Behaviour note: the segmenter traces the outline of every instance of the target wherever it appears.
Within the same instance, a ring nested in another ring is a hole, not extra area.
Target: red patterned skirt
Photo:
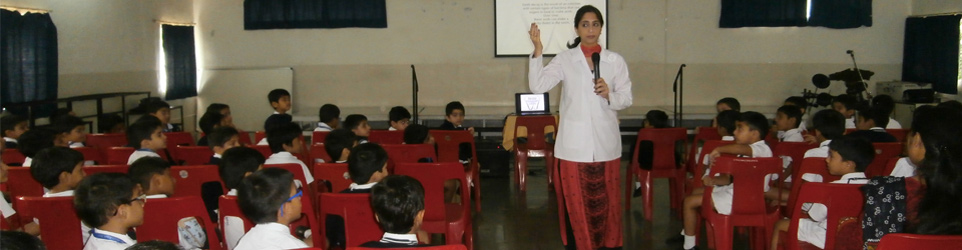
[[[586,163],[574,162],[558,159],[560,171],[556,171],[555,185],[559,206],[559,211],[563,243],[567,245],[566,228],[564,216],[568,215],[577,247],[577,249],[597,249],[601,247],[613,248],[622,246],[622,214],[620,208],[620,158],[611,161]]]

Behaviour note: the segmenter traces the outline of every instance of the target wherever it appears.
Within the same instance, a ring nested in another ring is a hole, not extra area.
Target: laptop
[[[527,93],[516,93],[515,99],[516,107],[516,114],[520,116],[543,115],[550,115],[549,95],[546,93],[537,94]]]

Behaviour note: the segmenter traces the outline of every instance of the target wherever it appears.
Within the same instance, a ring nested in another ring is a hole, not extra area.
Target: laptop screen
[[[550,114],[550,109],[548,93],[535,94],[529,93],[517,93],[515,98],[516,104],[516,114],[521,115],[543,115]]]

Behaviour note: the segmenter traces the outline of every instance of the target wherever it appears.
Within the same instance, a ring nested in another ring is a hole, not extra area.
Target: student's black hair
[[[885,128],[889,122],[889,116],[881,110],[877,108],[873,107],[862,107],[864,108],[858,109],[857,116],[862,118],[866,120],[872,120],[876,127]]]
[[[123,173],[99,173],[85,177],[80,183],[74,192],[74,208],[78,216],[84,223],[92,228],[97,228],[102,226],[108,222],[110,217],[114,216],[118,207],[124,204],[129,204],[134,193],[135,183]]]
[[[163,124],[156,118],[151,119],[145,117],[153,117],[148,115],[143,117],[133,124],[129,125],[127,129],[126,136],[130,147],[137,149],[141,149],[141,142],[144,140],[151,140],[152,133],[159,128],[162,129]]]
[[[235,147],[225,151],[218,167],[219,175],[223,181],[225,186],[228,190],[237,188],[244,176],[248,172],[255,172],[261,165],[265,163],[265,158],[260,152],[255,149],[246,147]]]
[[[324,144],[325,149],[328,154],[332,160],[336,161],[340,159],[342,155],[343,149],[352,149],[355,143],[358,139],[356,135],[350,130],[345,128],[339,128],[330,132],[325,139]]]
[[[2,129],[2,134],[1,136],[6,137],[6,131],[11,130],[15,130],[16,125],[28,120],[24,117],[14,114],[4,115],[4,116],[0,117],[0,129]]]
[[[819,131],[823,137],[829,140],[833,140],[843,136],[845,132],[845,117],[839,112],[833,109],[824,109],[814,113],[816,114],[812,117],[813,129]]]
[[[43,241],[36,236],[31,235],[25,232],[19,231],[15,231],[11,230],[9,231],[3,231],[0,235],[0,249],[5,250],[45,250],[47,249]]]
[[[198,124],[200,128],[203,133],[208,134],[212,133],[214,127],[219,125],[225,117],[225,116],[218,112],[206,112],[199,120]]]
[[[213,131],[207,134],[207,138],[208,144],[211,149],[216,146],[222,146],[234,136],[239,136],[239,132],[235,128],[227,126],[223,126],[225,127],[220,127],[213,129]]]
[[[871,101],[871,106],[879,110],[883,113],[887,115],[891,115],[895,107],[895,101],[892,96],[881,94],[883,95],[878,95],[874,97]]]
[[[355,129],[360,125],[362,121],[366,121],[369,119],[365,116],[360,114],[351,114],[346,117],[342,123],[344,128],[351,130]]]
[[[325,104],[320,107],[319,112],[319,121],[321,122],[328,123],[340,117],[340,110],[336,105],[330,104]]]
[[[53,121],[58,120],[63,118],[64,117],[71,116],[70,113],[73,110],[69,108],[58,108],[51,112],[51,113],[48,120]]]
[[[851,136],[843,136],[833,139],[829,145],[830,150],[838,152],[843,161],[853,161],[855,164],[855,172],[864,172],[868,165],[871,164],[875,156],[875,150],[872,144],[863,138]]]
[[[273,114],[265,120],[264,127],[264,132],[268,132],[277,127],[284,126],[292,122],[292,116],[288,114]]]
[[[161,98],[149,98],[141,103],[144,107],[146,114],[152,114],[164,108],[168,108],[169,110],[170,106],[169,103],[160,99]]]
[[[40,150],[54,146],[54,141],[56,138],[56,133],[50,129],[38,127],[27,131],[22,134],[18,140],[18,150],[27,157],[33,158]]]
[[[730,97],[726,97],[721,99],[716,102],[716,106],[720,104],[724,104],[729,107],[732,109],[730,110],[739,111],[740,113],[740,107],[741,109],[740,103],[736,98]]]
[[[917,109],[912,123],[910,136],[918,134],[925,148],[925,156],[918,168],[919,175],[925,184],[925,192],[918,206],[918,223],[914,231],[909,229],[909,233],[942,235],[957,235],[962,234],[962,184],[962,153],[962,122],[962,115],[943,107],[933,107],[935,108]]]
[[[162,174],[171,168],[170,164],[166,161],[158,157],[142,157],[133,162],[128,169],[128,176],[132,181],[141,186],[144,192],[150,189],[151,178],[156,174]]]
[[[385,178],[372,187],[371,192],[371,202],[374,212],[378,218],[378,222],[383,230],[388,233],[401,234],[406,234],[410,232],[414,226],[415,220],[419,212],[425,209],[424,200],[424,188],[420,182],[412,177],[400,175],[393,175]]]
[[[716,119],[717,125],[722,128],[726,130],[729,135],[733,135],[736,128],[736,121],[739,119],[740,113],[739,111],[731,110],[726,110],[717,114]]]
[[[238,191],[237,200],[239,207],[244,215],[248,217],[253,223],[258,224],[277,222],[277,217],[278,211],[282,206],[291,196],[290,192],[294,178],[292,173],[282,168],[265,168],[251,174],[247,177],[243,178],[237,188]]]
[[[737,121],[744,122],[748,125],[751,130],[759,131],[760,139],[764,139],[769,132],[770,127],[770,123],[766,117],[762,114],[757,112],[751,111],[747,111],[742,113],[741,113]]]
[[[604,24],[604,20],[600,10],[595,7],[591,5],[585,5],[578,9],[575,15],[574,26],[577,30],[578,25],[584,17],[585,14],[590,12],[595,14],[603,27]],[[577,47],[581,41],[581,37],[577,37],[572,43],[566,45],[570,49]]]
[[[395,122],[405,119],[410,119],[412,116],[410,112],[405,108],[401,106],[395,106],[390,109],[389,114],[389,120]]]
[[[458,101],[454,101],[447,104],[446,103],[445,112],[445,116],[448,116],[452,114],[454,110],[461,110],[463,114],[464,112],[466,115],[466,111],[464,105]]]
[[[429,131],[428,127],[423,125],[417,124],[410,124],[405,130],[403,136],[403,140],[405,144],[423,144],[427,139],[429,135]]]
[[[70,133],[74,129],[79,126],[85,126],[86,124],[82,119],[74,116],[61,116],[56,120],[52,120],[51,128],[58,134],[66,133]]]
[[[850,110],[854,110],[858,108],[858,103],[857,99],[853,96],[846,94],[840,94],[833,99],[833,104],[836,103],[841,103],[846,109]]]
[[[786,98],[784,102],[794,106],[799,109],[806,109],[809,105],[807,100],[804,97],[800,96],[791,96],[787,98]]]
[[[229,105],[220,103],[211,103],[206,109],[205,113],[212,112],[220,113],[222,110],[230,108]]]
[[[788,119],[795,118],[795,123],[793,127],[798,128],[802,121],[802,115],[801,111],[798,106],[790,105],[783,105],[777,109],[777,113],[781,113],[786,115]]]
[[[357,146],[352,149],[347,161],[348,167],[348,172],[353,182],[357,184],[366,184],[374,173],[381,171],[387,162],[388,158],[387,152],[379,145],[375,143],[366,143]]]
[[[273,153],[276,153],[284,151],[283,145],[294,146],[294,140],[298,138],[302,135],[302,131],[300,126],[295,123],[290,122],[285,125],[281,125],[272,129],[267,132],[267,141]]]
[[[943,108],[947,108],[951,110],[953,110],[957,112],[962,113],[962,102],[961,102],[954,100],[949,100],[951,101],[946,101],[938,104],[937,107]]]
[[[139,242],[125,249],[126,250],[184,250],[179,246],[170,242],[159,240],[151,240],[149,241]]]
[[[30,172],[33,178],[45,188],[50,189],[59,184],[59,177],[61,173],[65,172],[69,174],[72,173],[76,166],[84,161],[83,155],[79,152],[65,147],[49,147],[38,152],[33,158],[33,162],[30,168]]]
[[[284,96],[291,96],[290,92],[284,89],[274,89],[269,92],[268,97],[269,103],[279,102],[280,99]]]
[[[668,118],[667,114],[663,111],[659,110],[651,110],[646,113],[645,117],[645,121],[646,121],[655,128],[665,128],[669,127],[668,122]]]
[[[97,121],[98,127],[98,131],[101,133],[107,133],[119,124],[124,124],[125,120],[120,115],[114,114],[103,114],[99,116]]]

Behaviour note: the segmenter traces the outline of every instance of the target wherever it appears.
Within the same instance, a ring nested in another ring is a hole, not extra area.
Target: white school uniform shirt
[[[178,223],[178,228],[172,229],[178,231],[178,244],[182,249],[189,250],[198,250],[202,248],[207,237],[203,229],[195,218],[191,217],[181,219],[185,227],[180,227],[181,223]],[[159,199],[168,198],[168,196],[164,194],[147,195],[145,199]]]
[[[256,145],[269,145],[269,144],[266,137],[264,138],[263,138],[259,141],[258,142]]]
[[[802,115],[801,121],[798,127],[798,129],[802,131],[806,131],[807,129],[807,123],[811,122],[810,121],[809,116],[807,113]]]
[[[25,167],[30,167],[32,164],[32,158],[30,157],[25,157],[25,159],[22,165],[20,166]]]
[[[9,202],[8,203],[4,196],[0,194],[0,214],[4,219],[8,218],[13,215],[17,213],[16,212],[12,207]]]
[[[222,159],[222,155],[220,154],[214,153],[213,156],[215,158]]]
[[[855,124],[855,120],[854,116],[851,118],[849,118],[845,120],[845,128],[848,129],[854,129],[856,128]]]
[[[415,246],[419,244],[416,234],[396,234],[385,232],[379,242],[384,243],[388,243],[405,244]]]
[[[780,142],[802,142],[805,140],[804,139],[802,135],[802,130],[799,128],[795,128],[785,131],[778,131],[777,136],[777,137]]]
[[[731,211],[733,196],[733,184],[721,186],[715,186],[712,193],[712,198],[715,209],[720,214],[729,215]],[[772,157],[773,154],[770,148],[763,139],[759,141],[751,144],[752,154],[750,157],[754,158],[765,157]],[[772,178],[766,178],[765,191],[768,191],[769,187],[767,182]]]
[[[917,167],[912,163],[908,157],[902,157],[897,161],[895,166],[893,170],[890,174],[890,176],[899,177],[914,177]]]
[[[283,249],[293,249],[308,248],[307,244],[291,235],[289,226],[273,222],[271,223],[259,224],[255,226],[241,238],[234,250],[260,250]]]
[[[299,164],[302,168],[305,178],[307,182],[306,184],[310,184],[314,182],[314,179],[310,172],[308,168],[301,160],[291,154],[291,153],[284,151],[272,154],[265,162],[264,165],[271,164],[284,164],[295,163]]]
[[[237,245],[239,241],[245,233],[244,228],[243,220],[241,218],[233,216],[224,216],[224,220],[223,224],[225,240],[228,250],[234,249]],[[232,189],[226,194],[229,196],[237,196],[237,189]]]
[[[129,156],[127,163],[127,165],[132,165],[132,163],[138,159],[145,157],[156,157],[160,158],[160,155],[153,151],[148,149],[139,149],[135,151]]]
[[[7,137],[3,137],[4,141],[7,142],[18,143],[18,140],[13,138]]]
[[[618,53],[603,49],[600,54],[600,73],[610,89],[608,101],[594,93],[594,76],[581,49],[577,47],[558,53],[545,67],[542,56],[535,58],[529,57],[529,88],[534,93],[543,93],[549,91],[560,82],[564,83],[560,106],[561,113],[557,139],[554,150],[555,156],[560,159],[577,162],[600,162],[618,159],[621,155],[622,150],[620,130],[618,124],[617,112],[632,105],[632,84],[625,61]]]
[[[74,190],[66,190],[68,191],[57,192],[59,193],[54,193],[46,192],[42,197],[46,198],[53,197],[73,197],[74,195]],[[89,234],[91,228],[82,222],[81,221],[81,226],[80,228],[83,241],[87,241]],[[40,223],[39,219],[33,217],[33,221],[39,225],[40,225]]]
[[[87,240],[83,249],[86,250],[124,250],[128,247],[132,246],[138,242],[125,234],[121,234],[97,229],[94,229],[92,235],[89,240]]]
[[[68,142],[69,148],[74,148],[85,147],[85,144],[82,142]]]
[[[889,118],[889,122],[886,127],[886,129],[902,129],[902,127],[900,123],[896,120],[891,118]]]
[[[329,125],[323,122],[318,122],[317,127],[313,130],[316,132],[329,132],[333,130]]]
[[[804,210],[807,205],[811,205],[808,211],[810,218],[803,218],[799,219],[797,236],[800,241],[808,242],[820,248],[824,249],[827,226],[828,207],[823,204],[817,203],[807,203],[802,205]],[[853,172],[842,176],[840,180],[834,181],[831,183],[856,184],[864,184],[868,182],[868,180],[863,172]]]

